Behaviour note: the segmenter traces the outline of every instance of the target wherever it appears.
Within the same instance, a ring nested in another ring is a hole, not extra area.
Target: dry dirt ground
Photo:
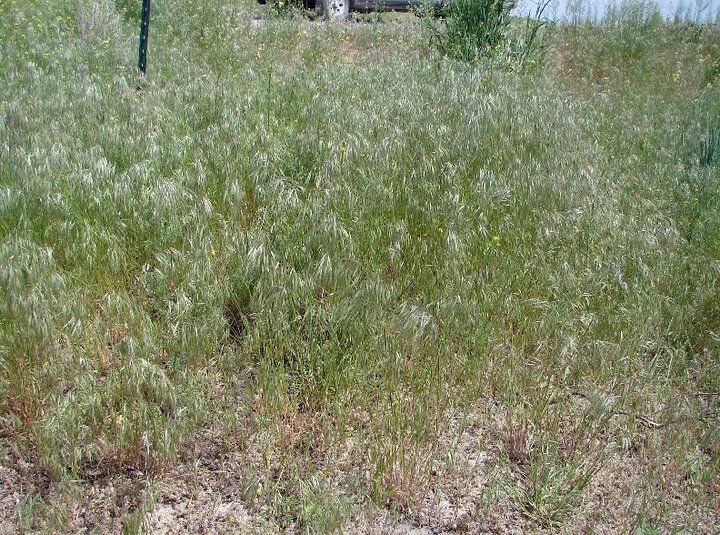
[[[629,533],[639,514],[662,518],[661,532],[683,527],[689,533],[720,533],[720,488],[707,490],[717,496],[712,508],[699,508],[684,477],[643,459],[643,455],[628,455],[619,448],[607,450],[601,467],[561,526],[539,522],[511,489],[532,491],[527,477],[528,468],[522,459],[508,460],[501,413],[489,419],[487,411],[481,419],[448,415],[451,424],[447,434],[440,442],[427,477],[411,481],[418,491],[416,498],[406,500],[403,507],[381,507],[367,498],[348,498],[343,533],[432,535],[456,533]],[[9,448],[2,452],[0,471],[0,533],[29,532],[119,533],[129,519],[148,533],[306,533],[304,527],[281,517],[268,506],[273,501],[262,493],[284,477],[275,460],[262,457],[261,452],[273,438],[264,432],[242,438],[206,428],[176,463],[150,478],[135,472],[78,483],[54,483]],[[343,483],[351,480],[365,468],[344,463],[335,460],[335,474],[323,483],[335,496],[343,495]],[[660,438],[648,435],[649,447]],[[22,517],[36,519],[23,525]],[[43,504],[54,503],[52,510]],[[656,499],[648,504],[648,495]]]

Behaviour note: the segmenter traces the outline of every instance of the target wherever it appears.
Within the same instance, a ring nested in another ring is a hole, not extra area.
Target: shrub
[[[516,2],[504,0],[459,0],[451,4],[447,4],[439,10],[419,11],[421,15],[437,15],[444,16],[440,26],[433,29],[431,39],[442,54],[457,60],[473,62],[481,58],[496,57],[502,52],[506,58],[514,63],[523,65],[535,58],[540,50],[540,31],[546,23],[543,17],[543,13],[549,2],[547,0],[539,3],[534,16],[528,16],[524,25],[512,25],[510,10],[516,6]]]
[[[446,8],[446,17],[440,29],[434,33],[433,38],[437,46],[442,53],[452,58],[465,61],[474,61],[482,57],[492,56],[505,43],[510,22],[508,11],[511,3],[504,0],[459,0]]]
[[[312,6],[307,2],[302,0],[268,0],[267,3],[270,7],[270,15],[275,17],[292,19],[299,15],[301,15]]]
[[[705,71],[704,78],[705,85],[712,85],[716,83],[720,78],[720,60],[715,60],[707,67]]]

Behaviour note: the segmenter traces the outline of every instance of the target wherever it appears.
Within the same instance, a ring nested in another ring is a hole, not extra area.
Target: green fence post
[[[146,70],[148,37],[150,18],[150,0],[143,0],[142,11],[140,34],[139,51],[139,57],[138,68],[143,75],[145,74]]]

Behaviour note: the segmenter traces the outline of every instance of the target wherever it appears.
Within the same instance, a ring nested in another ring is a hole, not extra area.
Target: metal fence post
[[[140,34],[138,70],[144,75],[146,71],[148,36],[150,19],[150,0],[143,0],[142,11]]]

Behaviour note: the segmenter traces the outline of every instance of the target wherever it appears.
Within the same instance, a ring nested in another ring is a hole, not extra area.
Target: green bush
[[[446,16],[439,30],[434,33],[433,38],[437,46],[442,53],[452,58],[465,61],[474,61],[482,57],[490,57],[506,43],[510,21],[508,9],[513,6],[505,0],[459,0],[446,8]]]
[[[706,68],[704,77],[704,81],[706,85],[712,85],[716,83],[720,78],[720,60],[715,60]]]
[[[302,0],[268,0],[267,4],[270,6],[270,15],[275,17],[292,19],[303,14],[309,14],[306,11],[307,7],[307,3]]]
[[[515,1],[499,0],[460,0],[451,4],[447,4],[440,8],[433,7],[430,11],[422,10],[415,12],[423,16],[444,16],[439,26],[433,28],[431,39],[443,55],[462,61],[473,62],[482,58],[503,57],[513,64],[525,65],[536,62],[538,53],[543,51],[541,30],[546,24],[543,14],[549,2],[540,2],[533,16],[528,16],[523,24],[513,24],[510,12],[516,5]]]

